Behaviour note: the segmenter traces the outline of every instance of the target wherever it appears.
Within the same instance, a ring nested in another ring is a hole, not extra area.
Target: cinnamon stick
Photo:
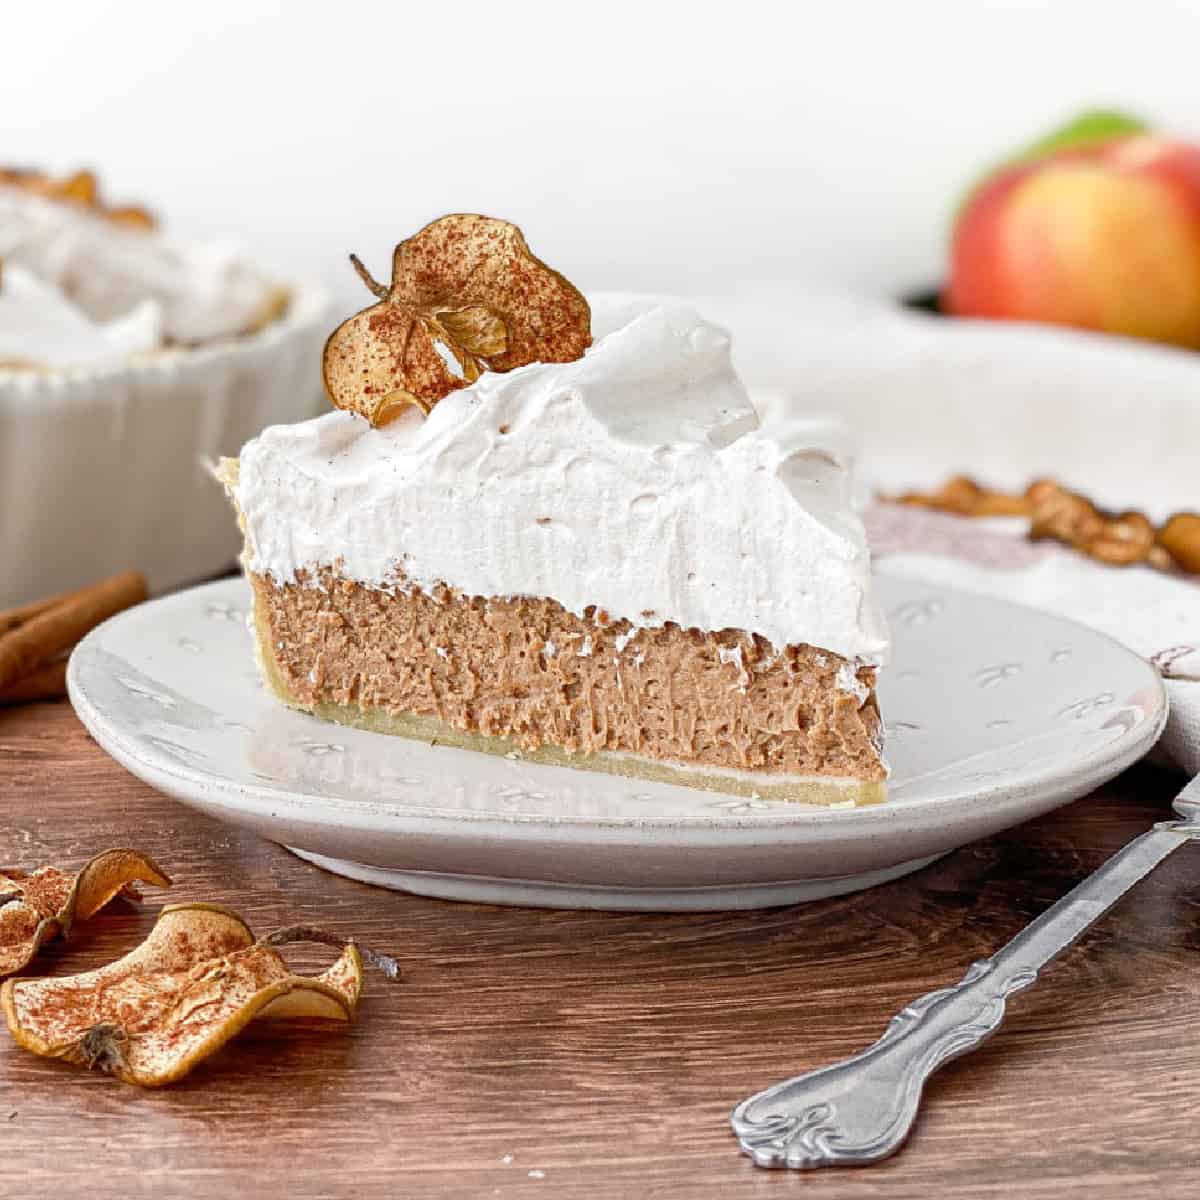
[[[0,612],[0,636],[18,627],[33,617],[40,615],[64,600],[73,593],[65,593],[58,596],[36,601]]]
[[[66,659],[62,659],[46,665],[0,690],[0,706],[10,706],[44,700],[58,699],[66,695]]]
[[[139,572],[127,571],[67,596],[0,636],[0,690],[7,688],[75,644],[84,634],[110,616],[145,599],[147,595],[145,579]]]
[[[6,610],[0,610],[0,636],[23,624],[32,618],[68,601],[76,599],[93,590],[96,585],[90,585],[87,587],[71,590]]]

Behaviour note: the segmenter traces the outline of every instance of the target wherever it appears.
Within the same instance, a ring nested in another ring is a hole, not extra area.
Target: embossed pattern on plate
[[[896,637],[893,663],[880,680],[892,773],[888,803],[863,809],[813,808],[512,760],[329,725],[279,706],[260,686],[252,661],[245,582],[230,579],[171,596],[122,614],[88,636],[72,657],[68,681],[77,712],[98,742],[133,773],[180,800],[307,853],[401,875],[397,887],[437,876],[436,894],[455,895],[454,878],[472,881],[457,891],[479,899],[481,879],[493,881],[491,899],[617,907],[733,907],[772,902],[849,890],[1081,796],[1142,755],[1159,735],[1167,713],[1163,689],[1152,667],[1102,635],[1047,614],[951,590],[881,576],[878,585]]]

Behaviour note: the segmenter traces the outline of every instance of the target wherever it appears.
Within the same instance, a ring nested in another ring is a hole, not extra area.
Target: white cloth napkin
[[[930,489],[955,472],[972,474],[994,487],[1023,488],[1032,478],[1049,475],[1113,508],[1138,508],[1159,521],[1176,509],[1200,509],[1200,354],[1123,338],[1013,322],[954,320],[907,310],[887,296],[779,283],[747,286],[742,294],[697,299],[699,310],[731,328],[735,364],[755,395],[769,394],[802,411],[843,419],[859,444],[861,473],[880,490]]]
[[[1170,717],[1160,747],[1172,760],[1190,774],[1200,773],[1200,581],[1164,574],[1149,568],[1105,566],[1053,543],[1029,543],[1024,537],[1025,522],[969,519],[891,505],[876,505],[865,514],[875,560],[885,572],[1003,598],[1072,618],[1112,636],[1154,664],[1163,677],[1170,700]]]

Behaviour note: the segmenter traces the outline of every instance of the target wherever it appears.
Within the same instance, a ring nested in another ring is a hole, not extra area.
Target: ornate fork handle
[[[741,1102],[732,1113],[731,1124],[744,1152],[760,1166],[804,1169],[832,1165],[862,1165],[882,1159],[900,1147],[916,1118],[925,1081],[943,1064],[976,1048],[1001,1025],[1009,995],[1033,984],[1043,966],[1070,945],[1119,898],[1187,840],[1200,838],[1200,781],[1193,781],[1174,805],[1182,820],[1164,823],[1135,839],[1021,932],[993,957],[973,963],[959,984],[929,993],[906,1006],[889,1024],[882,1037],[866,1050],[846,1060],[773,1086]]]
[[[925,1081],[944,1063],[975,1048],[1002,1023],[1007,995],[1033,983],[1037,971],[1027,970],[1006,976],[998,974],[994,959],[973,962],[959,985],[931,992],[909,1004],[891,1020],[883,1036],[864,1052],[821,1070],[778,1084],[741,1103],[730,1118],[743,1149],[758,1165],[806,1168],[837,1164],[867,1164],[889,1155],[902,1143],[915,1119]]]

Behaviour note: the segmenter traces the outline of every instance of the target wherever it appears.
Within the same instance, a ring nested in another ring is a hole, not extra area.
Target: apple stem
[[[371,292],[379,299],[386,299],[388,295],[388,288],[376,281],[356,254],[350,253],[350,260],[360,278]]]
[[[311,926],[297,925],[275,930],[260,939],[261,943],[270,946],[278,946],[301,941],[308,941],[344,949],[347,944],[355,944],[362,959],[368,964],[378,969],[390,980],[398,980],[401,975],[401,968],[395,959],[364,946],[354,940],[341,937]]]

